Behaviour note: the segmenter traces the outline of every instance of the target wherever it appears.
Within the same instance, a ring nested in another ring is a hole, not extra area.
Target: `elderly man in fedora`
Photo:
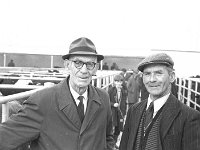
[[[69,53],[63,56],[65,66],[69,72],[69,76],[60,83],[52,87],[47,88],[34,94],[24,102],[24,108],[19,111],[17,115],[13,116],[7,121],[0,126],[0,150],[11,150],[31,140],[31,150],[113,150],[114,144],[112,126],[112,116],[108,93],[101,89],[92,86],[90,83],[98,68],[99,63],[105,56],[97,54],[95,46],[91,40],[83,37],[72,42],[70,46]]]
[[[149,97],[145,100],[141,102],[131,106],[128,112],[124,129],[120,145],[120,150],[200,150],[200,112],[197,111],[187,106],[178,100],[171,92],[171,84],[175,79],[175,75],[173,67],[174,63],[171,57],[164,53],[159,53],[150,56],[144,59],[138,66],[138,70],[143,73],[143,81],[146,88],[149,93]]]

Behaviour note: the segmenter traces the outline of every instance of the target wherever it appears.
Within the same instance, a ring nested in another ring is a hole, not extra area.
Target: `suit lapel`
[[[81,122],[79,118],[79,114],[78,116],[76,105],[72,96],[70,92],[68,84],[67,79],[65,80],[59,85],[61,90],[59,94],[58,93],[59,99],[58,97],[59,107],[60,109],[65,115],[74,125],[76,127],[79,129],[81,128]]]
[[[164,106],[162,114],[161,122],[160,127],[161,139],[165,139],[164,138],[168,131],[172,123],[180,111],[180,107],[178,107],[178,101],[171,93],[167,101]]]
[[[135,113],[132,114],[134,114],[132,119],[130,120],[134,120],[134,123],[131,125],[133,125],[132,129],[133,127],[133,131],[132,134],[133,132],[132,136],[134,136],[129,138],[132,139],[136,139],[137,132],[139,127],[140,121],[142,117],[145,107],[146,109],[147,100],[143,101],[136,107]],[[133,146],[135,142],[134,140],[133,144]]]
[[[89,89],[88,94],[89,92],[88,99],[88,104],[85,116],[83,123],[81,127],[81,129],[80,133],[84,133],[82,132],[88,127],[92,120],[95,116],[96,112],[99,110],[101,103],[100,97],[99,96],[95,89],[90,85],[89,84]]]
[[[95,113],[99,110],[101,103],[100,97],[99,96],[96,90],[90,85],[89,86],[88,104],[84,120],[82,124],[79,118],[79,116],[77,112],[76,104],[75,104],[72,96],[70,92],[67,80],[69,79],[65,79],[59,86],[60,90],[60,92],[58,95],[59,108],[60,108],[65,115],[74,125],[77,129],[81,130],[80,133],[82,133],[87,127],[91,121],[95,116]]]

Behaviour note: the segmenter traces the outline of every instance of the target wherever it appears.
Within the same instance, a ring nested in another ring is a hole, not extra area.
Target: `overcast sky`
[[[93,41],[97,48],[98,53],[105,55],[145,56],[150,54],[152,49],[169,50],[195,51],[200,52],[200,4],[199,0],[97,0],[12,0],[0,0],[0,52],[10,52],[54,54],[67,54],[70,43],[77,38],[85,36],[89,38]],[[181,70],[187,69],[199,70],[197,66],[199,64],[200,53],[183,53],[178,52],[174,53],[170,53],[177,63],[182,65],[177,65],[179,69],[184,66]],[[197,65],[192,68],[191,65]]]

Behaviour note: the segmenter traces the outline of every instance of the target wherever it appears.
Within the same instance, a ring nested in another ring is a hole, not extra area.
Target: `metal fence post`
[[[9,107],[8,103],[4,103],[6,104],[2,104],[2,118],[1,122],[3,123],[4,122],[8,119],[9,115]]]
[[[188,80],[188,86],[187,91],[188,89],[187,98],[187,105],[190,106],[191,96],[191,95],[192,81],[190,80]]]

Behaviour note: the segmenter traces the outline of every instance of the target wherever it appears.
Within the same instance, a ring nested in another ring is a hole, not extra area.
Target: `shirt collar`
[[[158,99],[154,100],[154,113],[157,113],[162,106],[164,105],[168,98],[170,94],[170,93]],[[148,100],[147,107],[147,109],[152,101],[153,101],[150,97],[149,95]]]
[[[75,100],[77,100],[80,95],[73,89],[70,83],[69,82],[69,87],[72,95]],[[87,100],[88,95],[86,94],[88,93],[87,90],[81,95],[84,97],[84,100]]]

